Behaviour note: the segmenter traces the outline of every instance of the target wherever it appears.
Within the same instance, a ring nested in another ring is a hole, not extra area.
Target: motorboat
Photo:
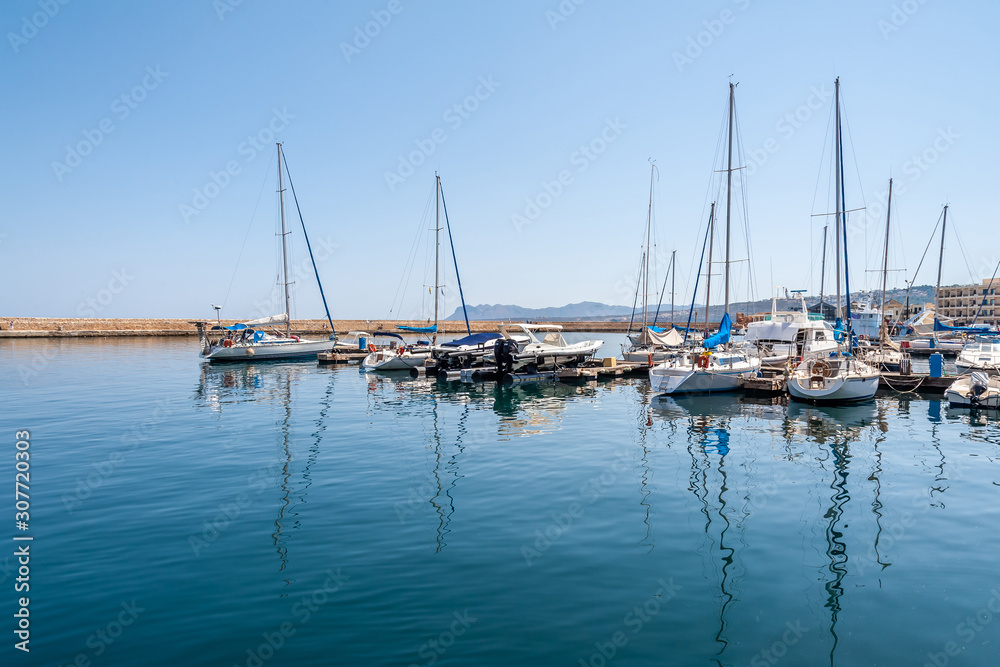
[[[956,367],[963,372],[974,370],[991,372],[995,373],[1000,372],[1000,340],[994,337],[978,336],[963,347],[956,360]]]
[[[512,372],[524,369],[538,370],[566,366],[574,366],[584,362],[595,354],[604,345],[602,340],[588,340],[576,343],[568,343],[562,335],[562,326],[553,324],[518,323],[499,325],[499,330],[503,340],[494,341],[494,349],[484,357],[488,362],[496,364],[507,372]],[[539,333],[543,334],[542,338],[537,337]]]
[[[838,348],[833,325],[820,318],[814,319],[809,313],[804,298],[800,293],[800,310],[778,310],[776,298],[772,299],[772,312],[765,320],[748,323],[746,333],[746,342],[754,345],[759,350],[762,366],[774,368],[784,366],[789,360],[813,358],[826,355]]]
[[[973,408],[995,409],[1000,408],[1000,377],[977,371],[957,378],[945,391],[945,396],[951,406]]]
[[[361,368],[366,371],[404,371],[424,364],[426,360],[431,359],[432,346],[423,340],[415,344],[400,346],[395,348],[372,351],[361,361]]]
[[[476,333],[451,341],[440,344],[433,349],[431,355],[436,362],[435,367],[440,370],[456,370],[481,365],[486,355],[493,352],[494,342],[503,337],[499,332],[490,332],[486,333]],[[527,338],[523,337],[523,342],[527,344]]]

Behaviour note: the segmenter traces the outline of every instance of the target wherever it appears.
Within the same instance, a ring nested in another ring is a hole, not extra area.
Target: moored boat
[[[946,389],[945,396],[950,406],[974,408],[996,409],[1000,407],[1000,377],[987,375],[981,372],[974,372],[967,375],[961,376]]]

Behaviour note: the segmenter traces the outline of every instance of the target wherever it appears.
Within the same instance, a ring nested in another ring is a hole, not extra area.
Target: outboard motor
[[[497,371],[501,376],[511,374],[513,370],[513,366],[518,349],[515,341],[503,338],[499,338],[494,344],[494,355],[497,365]]]
[[[970,383],[970,390],[971,392],[970,403],[976,405],[980,403],[981,397],[988,391],[988,378],[981,373],[975,372],[971,374]]]

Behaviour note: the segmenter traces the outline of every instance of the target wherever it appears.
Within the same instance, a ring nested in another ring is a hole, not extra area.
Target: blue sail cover
[[[455,340],[441,344],[442,347],[454,347],[484,344],[488,342],[501,337],[499,333],[477,333]]]
[[[719,331],[715,334],[705,339],[702,345],[707,349],[713,349],[719,345],[729,342],[732,325],[729,314],[725,313],[720,325]]]
[[[396,328],[403,331],[415,333],[436,333],[437,329],[436,325],[429,326],[423,327],[416,327],[400,325]]]
[[[238,323],[233,325],[224,327],[225,329],[233,331],[239,331],[247,329],[249,327],[245,324],[241,323]]]
[[[935,317],[934,322],[934,331],[962,332],[971,333],[982,333],[990,331],[990,327],[985,325],[976,327],[955,327],[943,324],[939,319]]]
[[[842,342],[846,333],[844,324],[841,318],[838,317],[835,322],[834,327],[834,336],[836,342]]]

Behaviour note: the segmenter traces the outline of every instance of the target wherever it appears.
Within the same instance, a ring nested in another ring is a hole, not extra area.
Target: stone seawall
[[[0,337],[28,338],[33,337],[103,337],[126,336],[193,336],[198,334],[192,320],[180,319],[132,318],[128,319],[42,318],[0,317]],[[426,321],[333,320],[338,332],[383,330],[396,331],[396,326],[427,326]],[[622,333],[627,332],[628,322],[551,322],[563,326],[564,331]],[[293,320],[292,329],[297,333],[317,335],[330,333],[329,323],[324,320]],[[465,332],[465,324],[461,321],[450,320],[438,322],[442,334],[460,334]],[[473,332],[496,331],[499,321],[474,321],[469,323]],[[235,324],[238,320],[222,320],[223,325]]]

